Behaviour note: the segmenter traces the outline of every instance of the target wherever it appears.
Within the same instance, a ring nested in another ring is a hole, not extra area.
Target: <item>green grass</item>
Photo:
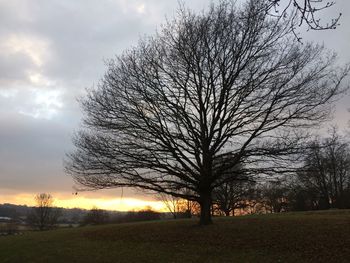
[[[294,213],[238,217],[234,218],[219,218],[214,221],[214,225],[203,227],[197,226],[197,220],[186,220],[110,225],[95,227],[87,227],[72,229],[63,229],[45,232],[28,232],[21,236],[0,237],[0,263],[13,262],[37,263],[44,262],[65,262],[69,263],[78,262],[123,262],[127,263],[140,262],[256,262],[350,262],[350,210],[335,211]]]

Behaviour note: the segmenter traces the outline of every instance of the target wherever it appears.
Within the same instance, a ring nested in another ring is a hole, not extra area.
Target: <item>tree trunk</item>
[[[200,210],[201,208],[200,215],[200,225],[208,225],[212,224],[211,213],[211,204],[212,206],[211,198],[210,194],[202,194],[200,198]]]

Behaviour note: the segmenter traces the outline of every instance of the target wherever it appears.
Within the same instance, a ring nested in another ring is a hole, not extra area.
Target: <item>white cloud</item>
[[[26,103],[22,105],[18,108],[18,112],[23,115],[30,116],[37,119],[51,119],[56,116],[59,112],[59,110],[63,108],[62,95],[63,95],[61,90],[46,90],[34,89],[30,91],[31,95],[31,99]]]
[[[19,53],[30,58],[34,65],[38,67],[42,67],[49,58],[49,45],[48,41],[42,39],[37,37],[31,36],[27,36],[23,34],[13,34],[3,38],[5,39],[2,44],[1,47],[2,52],[0,53],[12,54],[14,55]]]
[[[53,86],[54,82],[51,80],[47,78],[40,73],[36,72],[30,72],[32,73],[28,73],[28,77],[31,83],[35,85],[41,87],[46,86]]]
[[[146,9],[146,5],[143,1],[131,0],[118,0],[117,2],[121,8],[123,13],[132,15],[132,13],[145,14]]]
[[[137,12],[141,14],[144,14],[145,12],[145,4],[138,4],[136,8]]]
[[[12,98],[13,98],[18,94],[18,90],[12,89],[0,89],[0,96],[7,99]]]

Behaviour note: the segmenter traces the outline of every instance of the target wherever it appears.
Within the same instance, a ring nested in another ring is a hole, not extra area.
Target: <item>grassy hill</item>
[[[350,211],[336,211],[292,213],[269,215],[249,216],[233,218],[217,218],[214,225],[203,227],[196,225],[197,220],[186,220],[110,225],[95,227],[87,227],[72,229],[63,229],[45,232],[30,232],[20,236],[0,237],[0,262],[33,262],[37,263],[44,262],[95,262],[168,262],[297,262],[350,262]]]

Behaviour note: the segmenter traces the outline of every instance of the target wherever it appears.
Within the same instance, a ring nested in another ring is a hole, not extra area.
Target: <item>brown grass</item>
[[[0,262],[40,262],[205,262],[350,262],[350,211],[336,211],[280,214],[216,219],[214,225],[203,227],[198,226],[195,220],[185,220],[126,224],[53,231],[42,233],[31,233],[21,237],[12,237],[0,238]],[[39,247],[39,243],[42,254],[29,252]],[[10,249],[14,255],[4,253],[5,249]],[[2,252],[6,259],[1,261]],[[60,256],[56,256],[59,250]]]

